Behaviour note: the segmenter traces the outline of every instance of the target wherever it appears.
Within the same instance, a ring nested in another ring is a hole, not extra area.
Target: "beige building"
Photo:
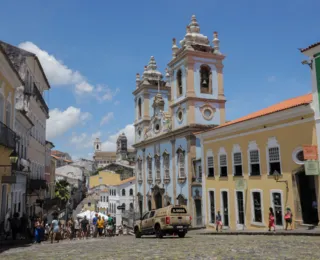
[[[24,104],[28,104],[28,110],[27,114],[34,126],[31,128],[30,133],[31,134],[27,148],[28,159],[30,162],[30,171],[27,190],[27,197],[28,209],[30,214],[35,214],[40,213],[45,193],[46,184],[45,177],[46,145],[46,121],[49,117],[49,109],[43,97],[46,91],[50,90],[50,86],[39,60],[35,54],[1,41],[0,43],[9,58],[15,69],[19,74],[23,82],[24,87],[20,97],[19,98]]]

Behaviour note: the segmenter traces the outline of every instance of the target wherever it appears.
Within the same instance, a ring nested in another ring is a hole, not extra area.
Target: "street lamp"
[[[10,165],[0,165],[0,167],[10,167],[17,162],[18,158],[18,154],[14,151],[10,154],[9,158],[11,163]]]
[[[279,173],[276,169],[273,174],[273,176],[276,182],[282,182],[286,184],[286,189],[287,193],[289,191],[288,182],[287,180],[279,180],[281,175]]]

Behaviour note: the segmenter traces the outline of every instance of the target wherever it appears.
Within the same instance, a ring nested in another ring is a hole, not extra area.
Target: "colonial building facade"
[[[215,225],[215,217],[218,211],[221,211],[223,227],[233,229],[268,229],[269,207],[273,208],[275,215],[275,223],[278,229],[282,229],[285,224],[284,216],[289,206],[293,214],[295,223],[313,224],[315,216],[312,210],[313,201],[319,202],[319,176],[308,175],[305,169],[303,147],[316,145],[317,141],[314,117],[314,105],[311,100],[313,95],[309,94],[281,102],[275,105],[221,125],[198,135],[201,140],[202,148],[202,164],[205,174],[203,181],[204,196],[203,211],[206,217],[206,226],[211,227]]]
[[[225,122],[225,99],[223,85],[223,60],[225,56],[220,52],[218,34],[214,32],[213,47],[206,36],[200,33],[200,28],[195,16],[192,16],[191,21],[187,28],[185,37],[180,42],[180,49],[173,38],[172,53],[172,59],[168,64],[165,81],[161,72],[157,70],[155,58],[151,57],[149,64],[145,67],[142,77],[137,73],[136,78],[136,88],[133,94],[135,98],[135,147],[137,152],[136,165],[137,189],[140,211],[144,211],[162,207],[169,204],[178,204],[187,205],[195,221],[202,218],[201,181],[199,172],[200,158],[197,154],[200,148],[200,143],[193,133]],[[198,224],[194,221],[193,225],[202,225],[201,220]]]

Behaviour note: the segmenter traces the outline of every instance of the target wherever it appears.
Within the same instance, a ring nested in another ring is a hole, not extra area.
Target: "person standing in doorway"
[[[222,231],[222,226],[223,228],[221,213],[220,215],[220,211],[218,211],[216,217],[216,229],[217,233],[219,230],[219,226],[220,228],[221,233]]]
[[[274,212],[272,207],[270,207],[269,210],[269,226],[268,224],[269,228],[269,230],[270,232],[272,227],[273,227],[275,232],[275,221]]]

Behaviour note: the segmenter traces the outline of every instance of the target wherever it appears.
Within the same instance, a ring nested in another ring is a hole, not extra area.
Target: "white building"
[[[115,218],[117,226],[121,225],[123,220],[123,216],[128,212],[134,212],[135,207],[136,203],[134,193],[135,195],[135,184],[136,178],[132,177],[121,181],[119,185],[108,186],[106,190],[101,190],[100,194],[100,200],[98,204],[98,211],[108,214],[109,213]],[[118,209],[119,206],[123,206],[123,209]]]
[[[45,92],[50,89],[50,85],[47,79],[39,60],[35,54],[24,50],[1,41],[0,43],[11,61],[16,70],[19,74],[23,81],[24,85],[20,98],[22,103],[27,107],[27,115],[34,125],[31,129],[30,133],[30,137],[24,136],[23,128],[21,131],[22,139],[26,146],[26,151],[27,159],[31,162],[30,167],[30,171],[27,190],[28,190],[28,199],[27,199],[29,214],[37,214],[40,212],[44,197],[46,185],[45,177],[46,143],[46,121],[49,117],[49,109],[43,97]]]

